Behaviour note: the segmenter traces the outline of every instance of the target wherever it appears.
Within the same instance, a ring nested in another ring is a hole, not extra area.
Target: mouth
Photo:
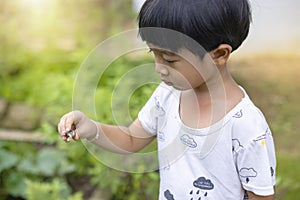
[[[165,80],[162,80],[165,84],[169,86],[173,86],[173,83],[170,82]]]

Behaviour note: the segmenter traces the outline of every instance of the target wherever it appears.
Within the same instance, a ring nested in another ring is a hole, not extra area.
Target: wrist
[[[93,120],[90,121],[94,124],[94,125],[96,128],[96,132],[93,137],[88,138],[84,138],[89,142],[92,142],[98,140],[100,132],[99,128],[98,123]]]

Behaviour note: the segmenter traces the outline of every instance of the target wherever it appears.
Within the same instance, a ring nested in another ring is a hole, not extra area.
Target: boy
[[[137,119],[127,127],[114,126],[92,121],[79,111],[73,111],[63,116],[58,126],[59,131],[64,141],[68,140],[67,134],[73,129],[75,133],[74,140],[78,140],[84,138],[111,151],[122,153],[137,152],[157,137],[160,169],[160,188],[159,199],[217,199],[258,199],[269,200],[274,199],[275,171],[276,165],[273,139],[269,128],[262,114],[253,104],[243,89],[233,79],[227,69],[226,63],[231,53],[239,47],[248,35],[251,18],[250,6],[247,0],[147,0],[140,11],[139,18],[140,37],[146,41],[155,58],[155,69],[160,75],[162,82],[157,88],[149,100],[140,112]]]

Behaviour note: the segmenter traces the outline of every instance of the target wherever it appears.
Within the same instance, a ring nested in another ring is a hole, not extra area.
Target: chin
[[[182,91],[183,91],[191,89],[192,88],[183,87],[177,86],[175,85],[171,86],[177,90]]]

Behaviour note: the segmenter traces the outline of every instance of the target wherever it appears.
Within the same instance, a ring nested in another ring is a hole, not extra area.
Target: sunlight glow
[[[37,9],[42,7],[46,7],[50,0],[23,0],[23,3],[29,7],[35,8]]]

